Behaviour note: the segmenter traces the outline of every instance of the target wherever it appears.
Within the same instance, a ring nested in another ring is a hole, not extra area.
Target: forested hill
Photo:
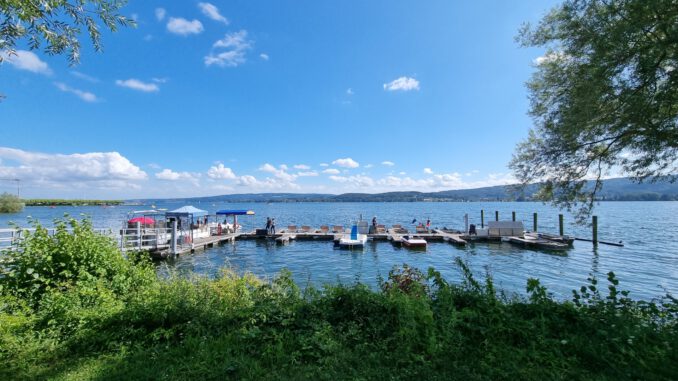
[[[426,192],[406,191],[371,194],[367,193],[347,193],[338,195],[328,194],[265,193],[253,194],[237,194],[181,199],[175,200],[185,202],[319,202],[382,202],[447,201],[530,201],[537,188],[536,184],[527,187],[523,193],[519,194],[513,193],[510,187],[500,186],[433,192]],[[618,178],[605,180],[603,189],[599,194],[598,199],[604,201],[669,201],[678,200],[678,183],[662,182],[637,184],[625,178]]]

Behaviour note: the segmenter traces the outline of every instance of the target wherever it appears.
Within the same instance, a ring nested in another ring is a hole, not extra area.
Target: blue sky
[[[519,47],[514,38],[523,22],[536,22],[556,3],[551,1],[278,1],[212,1],[208,3],[195,1],[130,1],[122,13],[137,19],[138,28],[103,34],[104,53],[95,53],[84,37],[81,64],[70,68],[65,57],[23,50],[0,65],[0,92],[8,96],[0,105],[0,178],[20,177],[24,196],[86,198],[174,197],[257,192],[310,192],[331,193],[406,190],[432,191],[503,184],[513,181],[507,166],[516,143],[525,137],[531,125],[525,83],[542,51]],[[13,189],[9,183],[0,181],[0,191]]]

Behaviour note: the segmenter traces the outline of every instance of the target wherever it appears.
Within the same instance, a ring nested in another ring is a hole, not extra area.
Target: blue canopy
[[[218,215],[255,215],[254,211],[250,210],[220,210],[215,213]]]
[[[198,209],[192,206],[185,206],[178,209],[170,211],[166,213],[166,217],[187,217],[190,215],[194,217],[202,217],[208,215],[208,212],[205,210]]]

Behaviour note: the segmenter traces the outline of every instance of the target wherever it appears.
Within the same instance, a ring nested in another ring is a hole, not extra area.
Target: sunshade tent
[[[220,210],[215,213],[218,215],[235,215],[233,216],[242,215],[255,215],[254,211],[250,210]]]
[[[129,220],[128,223],[129,223],[133,224],[138,222],[138,223],[146,225],[150,225],[155,223],[155,221],[153,218],[144,216],[139,216],[141,217],[136,217]]]
[[[185,206],[178,209],[166,212],[166,217],[190,217],[188,216],[197,217],[202,217],[208,215],[207,211],[199,209],[189,205],[190,206]]]

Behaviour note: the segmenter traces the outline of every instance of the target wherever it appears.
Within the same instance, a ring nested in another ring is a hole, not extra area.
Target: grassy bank
[[[27,205],[25,206],[85,206],[89,205],[96,206],[101,206],[120,205],[124,202],[120,200],[99,200],[77,199],[26,199],[22,201]]]
[[[220,278],[158,279],[150,262],[140,254],[123,259],[113,242],[92,232],[88,222],[62,222],[54,238],[39,230],[20,245],[22,251],[4,254],[0,279],[0,379],[60,379],[69,380],[170,379],[335,380],[384,379],[466,380],[481,379],[678,379],[678,302],[670,297],[654,302],[633,301],[621,290],[613,273],[603,288],[596,279],[575,292],[571,302],[554,301],[536,279],[527,280],[528,298],[509,298],[496,291],[490,277],[478,281],[460,259],[458,284],[448,283],[433,270],[424,273],[406,266],[393,270],[376,291],[360,284],[300,290],[286,271],[270,282],[225,271]],[[67,226],[75,229],[72,234],[65,231]]]

